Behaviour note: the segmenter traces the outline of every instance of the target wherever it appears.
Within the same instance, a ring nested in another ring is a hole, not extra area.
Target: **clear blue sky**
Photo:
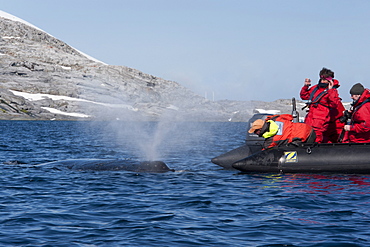
[[[128,66],[165,79],[176,81],[202,96],[206,93],[209,99],[215,99],[272,101],[277,99],[299,97],[299,91],[306,77],[316,83],[319,70],[325,66],[335,71],[335,77],[342,83],[339,92],[344,101],[349,102],[349,89],[355,82],[362,82],[366,87],[370,87],[370,0],[195,0],[0,0],[0,9],[27,21],[79,50],[108,64]]]

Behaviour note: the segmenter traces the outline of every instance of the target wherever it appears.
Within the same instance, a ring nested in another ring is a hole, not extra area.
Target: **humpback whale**
[[[68,169],[78,171],[121,171],[119,170],[138,172],[161,172],[174,171],[174,169],[170,169],[164,162],[160,161],[149,161],[135,162],[131,160],[107,159],[72,159],[68,160],[63,160],[45,163],[37,165],[38,166],[49,167],[59,169]]]

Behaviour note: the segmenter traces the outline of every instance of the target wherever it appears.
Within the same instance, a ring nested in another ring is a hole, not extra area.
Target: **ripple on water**
[[[61,159],[84,158],[103,158],[138,159],[137,154],[131,153],[133,142],[121,144],[126,140],[115,134],[103,135],[104,124],[90,125],[86,123],[60,122],[15,122],[3,124],[0,158],[5,161],[16,160],[21,162],[0,166],[0,196],[0,241],[3,246],[180,246],[369,246],[369,232],[370,214],[368,197],[370,181],[370,175],[264,174],[242,174],[236,171],[223,170],[210,162],[211,158],[236,147],[244,141],[245,123],[206,123],[200,128],[184,128],[186,135],[196,134],[197,139],[192,142],[174,142],[165,148],[164,161],[178,172],[159,174],[123,172],[90,172],[64,171],[28,166]],[[111,141],[116,137],[118,142]],[[176,138],[182,135],[174,134]]]

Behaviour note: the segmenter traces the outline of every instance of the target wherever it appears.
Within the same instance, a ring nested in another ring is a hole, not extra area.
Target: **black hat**
[[[356,83],[355,86],[354,84],[350,90],[350,94],[353,95],[362,95],[363,91],[364,93],[364,88],[362,84],[360,83]]]

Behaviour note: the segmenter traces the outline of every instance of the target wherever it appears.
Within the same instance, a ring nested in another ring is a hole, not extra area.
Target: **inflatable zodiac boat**
[[[226,169],[236,169],[245,172],[290,173],[319,173],[323,172],[361,174],[370,174],[370,143],[348,143],[326,144],[302,144],[298,146],[291,145],[276,147],[262,151],[262,141],[258,140],[252,141],[247,139],[246,144],[212,159],[212,162]]]
[[[316,144],[296,146],[290,145],[266,150],[255,153],[233,163],[232,167],[243,172],[256,172],[279,173],[335,173],[358,174],[370,174],[370,143],[354,143],[352,144],[342,143],[336,144]]]
[[[212,159],[212,163],[216,164],[226,169],[236,169],[243,172],[288,173],[324,173],[328,172],[333,173],[360,174],[370,174],[370,143],[348,143],[326,144],[302,144],[298,146],[291,144],[284,146],[276,147],[262,151],[262,144],[265,139],[256,135],[257,134],[247,132],[245,145],[242,146],[220,155]],[[248,121],[248,129],[256,119],[265,119],[269,114],[256,114]],[[293,111],[296,109],[294,105]]]

